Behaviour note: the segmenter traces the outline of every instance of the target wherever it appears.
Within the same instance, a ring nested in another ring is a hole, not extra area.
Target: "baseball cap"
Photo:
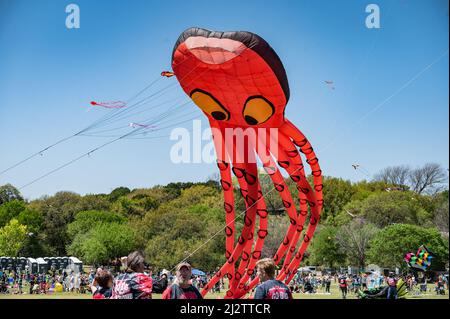
[[[192,268],[190,264],[186,262],[181,262],[181,263],[177,265],[176,270],[178,271],[183,267],[187,267],[190,271]]]

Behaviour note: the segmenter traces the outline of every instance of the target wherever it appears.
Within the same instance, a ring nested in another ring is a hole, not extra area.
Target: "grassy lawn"
[[[1,294],[0,299],[92,299],[92,296],[89,294],[80,294],[74,293],[64,292],[62,293],[55,293],[43,295],[33,295],[27,294],[19,295]],[[298,293],[294,294],[294,299],[340,299],[342,298],[339,290],[336,284],[333,283],[331,289],[331,294],[318,293],[314,294],[308,294]],[[449,299],[448,291],[445,295],[437,295],[434,291],[434,285],[430,284],[428,287],[429,291],[425,294],[418,296],[408,295],[407,298],[410,299]],[[220,293],[210,293],[205,297],[208,299],[222,299],[225,293],[225,290]],[[357,299],[355,294],[351,293],[347,294],[347,299]],[[153,299],[161,299],[161,294],[153,294]]]

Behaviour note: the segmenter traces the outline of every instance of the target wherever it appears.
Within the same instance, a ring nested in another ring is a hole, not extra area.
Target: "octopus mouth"
[[[288,82],[285,70],[278,56],[266,41],[259,36],[253,33],[245,31],[228,31],[224,32],[218,31],[213,31],[197,27],[193,27],[185,30],[179,37],[173,48],[172,55],[172,64],[177,64],[178,62],[174,63],[174,57],[181,44],[184,44],[184,52],[181,48],[182,54],[187,51],[204,64],[215,65],[219,65],[229,61],[237,57],[242,56],[249,50],[258,55],[260,60],[259,67],[260,71],[269,68],[276,77],[283,91],[287,103],[290,95]]]
[[[185,45],[194,56],[203,62],[207,64],[222,64],[240,55],[247,47],[241,42],[235,40],[229,39],[213,38],[209,38],[201,36],[195,36],[189,38],[185,41]]]

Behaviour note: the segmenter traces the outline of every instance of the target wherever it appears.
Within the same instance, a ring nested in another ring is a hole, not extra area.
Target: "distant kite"
[[[140,127],[150,129],[150,128],[154,128],[157,126],[143,124],[137,123],[136,123],[133,122],[128,125],[131,127],[136,128]]]
[[[162,73],[161,71],[161,76],[170,77],[174,76],[175,74],[173,72],[167,71],[163,71]]]
[[[332,89],[334,90],[335,89],[334,84],[334,82],[329,80],[325,80],[324,82]]]
[[[101,102],[100,102],[92,101],[89,103],[93,106],[98,106],[106,108],[115,109],[117,109],[126,107],[126,103],[122,101]]]
[[[352,166],[355,170],[361,165],[358,164],[352,164]]]

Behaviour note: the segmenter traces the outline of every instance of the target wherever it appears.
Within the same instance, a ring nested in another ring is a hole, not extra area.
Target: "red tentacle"
[[[248,194],[245,199],[246,203],[249,207],[245,215],[245,221],[241,234],[238,239],[238,241],[230,257],[227,261],[209,282],[205,286],[201,293],[204,296],[224,275],[230,271],[232,267],[243,251],[245,245],[249,240],[253,241],[253,231],[257,209],[256,203],[258,196],[258,179],[257,175],[256,164],[251,166],[249,172],[246,171],[244,164],[241,164],[233,159],[233,170],[237,176],[238,180],[243,178],[248,184]],[[225,146],[227,147],[227,151],[231,153],[228,147],[232,147],[235,149],[234,144],[229,146],[230,141],[226,141]],[[229,290],[227,293],[226,298],[233,298],[233,291]],[[220,128],[222,137],[226,136],[223,128]],[[233,158],[236,154],[238,158],[242,156],[242,154],[237,154],[233,152]],[[235,274],[236,277],[237,272]]]
[[[226,247],[225,256],[227,259],[231,257],[231,254],[234,249],[235,237],[235,209],[233,187],[234,189],[231,174],[231,167],[228,153],[226,150],[223,138],[219,128],[211,121],[212,134],[217,157],[217,163],[221,178],[220,182],[224,196],[224,204],[226,228],[225,227],[226,241]],[[227,275],[227,276],[231,284],[235,279],[234,274],[235,270],[234,263]]]
[[[281,132],[293,139],[295,144],[299,146],[302,153],[306,155],[308,164],[310,165],[314,179],[314,188],[316,191],[316,196],[317,204],[311,210],[311,218],[307,229],[300,247],[294,258],[290,263],[287,269],[286,269],[279,275],[278,279],[282,280],[287,277],[286,283],[290,282],[295,274],[298,267],[313,236],[319,220],[322,207],[323,207],[322,180],[322,175],[318,160],[309,141],[305,137],[298,129],[289,122],[281,128]],[[298,154],[292,158],[300,157]]]
[[[260,135],[258,133],[258,147],[255,148],[258,156],[261,160],[266,171],[270,177],[274,184],[276,189],[282,196],[284,205],[290,216],[291,222],[295,224],[296,216],[296,209],[290,193],[286,184],[275,163],[265,142],[266,139],[262,140]],[[260,218],[260,228],[253,252],[245,275],[241,280],[238,287],[240,289],[240,293],[235,296],[239,298],[246,294],[252,287],[245,285],[248,280],[253,273],[256,262],[259,260],[264,242],[264,240],[267,235],[267,214],[268,214],[265,203],[262,199],[262,204],[258,203],[258,215]],[[282,244],[281,243],[279,250],[281,249]]]
[[[254,238],[254,230],[258,205],[261,207],[265,207],[265,202],[263,206],[259,203],[262,198],[262,194],[260,191],[260,187],[258,178],[256,160],[253,151],[248,152],[248,150],[252,148],[251,142],[247,141],[245,145],[245,154],[249,156],[245,164],[243,164],[233,161],[233,172],[237,178],[241,189],[241,193],[245,200],[246,210],[244,221],[244,227],[248,225],[250,230],[248,234],[247,240],[244,246],[239,266],[235,274],[236,281],[233,282],[226,298],[235,297],[236,292],[244,287],[238,287],[238,284],[244,275],[246,267],[250,259],[252,246]]]

